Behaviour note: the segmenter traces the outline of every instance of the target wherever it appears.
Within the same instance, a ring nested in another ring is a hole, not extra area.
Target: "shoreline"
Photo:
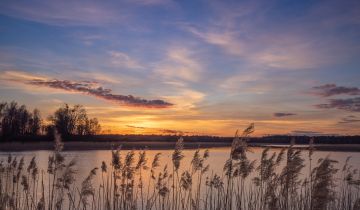
[[[68,142],[64,142],[64,151],[75,151],[98,150],[109,150],[118,148],[121,144],[121,148],[127,150],[131,149],[138,150],[142,149],[155,150],[163,150],[174,149],[176,142],[146,141],[114,141],[98,142],[100,141],[92,142],[86,142],[80,141],[72,142],[66,141]],[[4,142],[0,144],[0,152],[19,152],[24,151],[47,150],[53,150],[54,146],[54,142]],[[319,151],[360,152],[360,144],[315,144],[314,148]],[[212,148],[231,147],[231,142],[184,142],[184,149]],[[288,144],[277,144],[255,143],[249,143],[249,147],[262,147],[279,148],[283,148],[288,146]],[[293,147],[305,150],[308,148],[308,144],[298,144]]]
[[[136,150],[146,149],[153,150],[166,150],[175,148],[176,142],[168,142],[138,141],[134,142],[126,141],[118,142],[120,141],[92,142],[85,142],[79,141],[73,142],[65,141],[63,151],[70,151],[103,150],[110,150],[118,148],[129,150],[133,149]],[[6,152],[10,151],[12,152],[23,151],[46,150],[53,150],[54,146],[54,142],[6,142],[4,143],[0,143],[0,152]],[[184,149],[191,149],[204,148],[227,147],[231,146],[231,143],[225,142],[184,142]]]

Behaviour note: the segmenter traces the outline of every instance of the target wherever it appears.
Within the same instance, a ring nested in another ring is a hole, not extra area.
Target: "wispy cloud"
[[[336,109],[343,110],[351,112],[360,112],[360,97],[354,97],[356,98],[340,99],[330,99],[329,98],[328,103],[323,104],[319,104],[315,105],[317,108],[324,109]]]
[[[123,75],[122,79],[120,79],[112,75],[107,74],[102,72],[90,71],[80,71],[73,74],[80,78],[80,80],[86,80],[86,78],[92,78],[97,79],[95,80],[102,83],[111,84],[117,84],[124,83]],[[130,80],[129,77],[128,80]]]
[[[6,0],[1,2],[0,13],[1,14],[13,17],[29,20],[52,25],[68,26],[85,25],[98,25],[117,22],[125,20],[127,15],[125,10],[120,11],[113,8],[122,9],[116,5],[99,4],[99,2],[93,1],[73,1],[65,0],[60,2],[58,1],[16,1]]]
[[[172,48],[168,50],[167,54],[167,58],[163,61],[159,62],[156,66],[154,72],[160,76],[166,79],[178,79],[183,80],[189,82],[194,82],[199,80],[202,70],[202,66],[194,57],[193,53],[189,49],[182,47]]]
[[[177,46],[168,48],[164,59],[156,63],[153,67],[153,72],[156,79],[166,86],[158,90],[165,99],[174,102],[174,108],[179,111],[187,110],[188,112],[195,107],[205,98],[206,94],[204,91],[200,91],[193,85],[199,83],[202,78],[204,68],[201,62],[199,61],[195,50],[189,47],[184,47]]]
[[[305,44],[296,44],[296,40],[292,43],[275,46],[270,47],[253,55],[249,58],[251,62],[263,65],[267,67],[274,68],[290,70],[293,69],[308,69],[315,68],[326,62],[326,61],[313,51],[311,47]],[[301,40],[297,42],[302,42]]]
[[[179,26],[204,42],[218,47],[229,54],[240,58],[244,61],[248,62],[259,67],[271,68],[287,70],[310,69],[322,67],[344,59],[353,51],[359,50],[350,45],[358,43],[350,38],[357,33],[351,35],[348,39],[343,36],[338,36],[337,33],[345,27],[358,24],[358,14],[359,4],[354,1],[348,4],[344,4],[337,1],[320,2],[309,5],[295,18],[288,18],[284,12],[276,6],[284,5],[278,1],[258,1],[254,3],[245,1],[246,2],[227,3],[221,2],[210,4],[216,16],[210,23],[195,24],[193,23],[181,23]],[[325,30],[328,33],[320,33]],[[278,14],[273,17],[272,13]],[[344,53],[334,53],[339,51]]]
[[[176,92],[173,93],[172,92],[170,96],[164,96],[164,98],[172,101],[176,104],[175,107],[179,110],[186,110],[191,111],[189,110],[195,108],[198,103],[199,103],[205,98],[206,94],[202,92],[187,88],[182,88],[180,89],[175,89]]]
[[[338,86],[335,84],[324,84],[326,85],[317,86],[313,87],[311,93],[317,95],[325,97],[329,97],[331,96],[343,94],[350,95],[360,95],[360,89],[356,87],[352,87]]]
[[[176,6],[175,2],[171,0],[127,0],[102,2],[94,0],[80,0],[74,1],[70,0],[52,1],[30,0],[32,1],[22,0],[15,1],[9,0],[3,0],[0,4],[0,14],[21,19],[57,26],[96,26],[103,27],[104,25],[119,24],[126,26],[132,18],[136,17],[137,10],[145,6],[149,7],[152,6],[163,6],[168,8],[172,8]]]
[[[1,75],[0,79],[1,79],[4,81],[8,81],[19,82],[35,80],[44,80],[48,78],[40,75],[32,74],[26,72],[18,71],[4,71],[0,73],[2,74]]]
[[[85,35],[76,34],[75,36],[74,34],[74,37],[80,40],[81,40],[84,45],[91,46],[98,41],[104,41],[105,39],[106,38],[102,35],[97,34]]]
[[[212,44],[224,49],[227,52],[234,55],[244,55],[245,50],[246,51],[245,47],[246,45],[241,40],[237,39],[235,35],[236,35],[235,32],[227,31],[224,32],[215,30],[211,31],[207,31],[205,32],[198,29],[194,27],[188,26],[184,27],[184,28],[209,44]]]
[[[276,117],[285,117],[297,115],[296,113],[281,112],[276,112],[278,113],[274,113],[273,116]]]
[[[173,3],[173,1],[171,0],[128,0],[128,1],[136,4],[148,6],[161,5],[172,5]]]
[[[229,28],[218,27],[213,28],[208,31],[203,31],[192,26],[186,26],[184,28],[205,42],[219,47],[229,54],[235,56],[239,57],[253,65],[263,66],[267,68],[288,69],[286,70],[299,69],[307,69],[314,68],[327,63],[331,62],[328,54],[322,54],[314,50],[314,42],[298,34],[293,34],[290,32],[279,34],[273,32],[266,35],[268,36],[262,36],[254,31],[250,30],[254,35],[244,34],[235,29]]]
[[[120,68],[137,69],[143,68],[143,66],[135,59],[131,57],[127,54],[123,52],[117,51],[110,51],[109,53],[111,57],[111,63],[115,66]]]

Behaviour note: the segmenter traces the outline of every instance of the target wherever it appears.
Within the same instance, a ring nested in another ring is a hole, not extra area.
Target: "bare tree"
[[[10,103],[0,103],[0,116],[1,136],[5,138],[13,136],[31,135],[35,135],[39,134],[42,122],[39,110],[35,109],[32,113],[28,111],[25,105],[20,106],[14,101]]]
[[[29,123],[29,133],[33,135],[38,135],[40,132],[42,121],[40,114],[40,111],[38,109],[34,109],[31,117]]]
[[[84,107],[80,105],[76,105],[71,108],[68,104],[65,104],[61,107],[55,111],[54,115],[49,118],[53,123],[53,127],[57,129],[59,133],[64,136],[77,135],[92,135],[96,134],[100,132],[100,126],[96,118],[89,119],[86,111]]]

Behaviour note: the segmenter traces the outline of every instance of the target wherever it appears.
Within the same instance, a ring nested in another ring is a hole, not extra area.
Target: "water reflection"
[[[68,162],[72,160],[76,161],[75,169],[76,173],[75,187],[73,192],[77,192],[82,187],[82,183],[92,169],[98,168],[97,176],[92,181],[97,192],[99,204],[102,202],[101,193],[102,187],[110,186],[113,178],[111,162],[112,162],[112,153],[108,150],[93,150],[89,151],[70,151],[62,152]],[[197,189],[201,197],[206,197],[209,192],[209,187],[204,183],[216,174],[219,176],[222,181],[227,180],[223,171],[225,162],[229,159],[230,152],[230,148],[214,148],[210,149],[210,156],[204,163],[204,167],[209,164],[209,169],[203,178],[203,182],[199,181],[200,176],[196,175],[192,169],[191,162],[196,150],[190,149],[182,150],[184,157],[181,162],[180,168],[177,176],[187,172],[193,176],[191,181],[194,188],[198,183],[202,183]],[[172,170],[172,158],[173,150],[146,150],[147,167],[150,167],[152,160],[157,153],[161,153],[159,165],[152,179],[152,175],[149,170],[142,171],[142,178],[143,184],[151,186],[154,191],[149,193],[154,193],[157,186],[158,178],[162,172],[164,175],[164,168],[167,168],[169,174],[175,174]],[[40,173],[44,183],[50,183],[52,177],[47,175],[48,159],[53,153],[52,151],[29,151],[27,152],[0,152],[0,159],[5,163],[8,156],[16,157],[18,161],[24,156],[25,162],[27,165],[34,156]],[[318,151],[313,154],[312,160],[313,168],[316,164],[318,159],[328,157],[337,161],[336,168],[341,168],[344,164],[347,157],[351,156],[349,164],[356,168],[360,166],[360,153],[354,152],[332,152]],[[259,165],[262,153],[265,148],[256,147],[252,147],[247,154],[249,161],[256,160],[256,165]],[[300,178],[304,178],[308,176],[310,170],[309,166],[308,151],[304,150],[300,153],[304,159],[304,163],[305,167],[301,170]],[[246,190],[253,189],[249,191],[254,192],[253,178],[258,175],[258,171],[253,171],[241,186]],[[101,165],[103,161],[107,163],[108,167],[108,171],[106,177],[106,183],[102,178]],[[135,174],[135,178],[133,179],[135,191],[135,195],[138,196],[138,186],[140,179],[139,174]],[[269,149],[269,156],[273,153],[279,153],[281,149],[275,148]],[[123,162],[126,155],[131,150],[124,150],[120,152]],[[137,163],[140,151],[134,151],[135,155],[133,166]],[[285,163],[284,160],[276,169],[279,175]],[[144,205],[141,199],[134,199],[138,206]],[[171,183],[166,183],[167,187],[172,188]],[[40,191],[37,191],[37,197],[41,197]],[[64,204],[69,206],[69,202],[65,200]],[[202,149],[200,153],[201,157],[205,149]],[[337,173],[337,178],[340,178],[341,173]],[[239,184],[238,179],[234,184]],[[49,185],[45,187],[47,192]],[[96,209],[101,209],[105,207],[99,207]],[[183,193],[186,197],[186,192]]]
[[[107,150],[92,150],[90,151],[67,151],[63,152],[67,160],[76,159],[77,181],[79,182],[83,180],[94,167],[100,168],[103,160],[110,166],[111,160],[111,151]],[[313,156],[314,163],[316,163],[319,158],[324,158],[328,156],[332,159],[339,161],[336,165],[339,170],[345,162],[346,158],[350,156],[350,164],[354,166],[355,168],[360,166],[360,152],[340,152],[316,151]],[[27,163],[35,156],[40,170],[47,170],[48,158],[52,153],[52,151],[27,151],[23,152],[0,152],[0,160],[5,160],[9,154],[19,159],[24,156],[25,162]],[[230,148],[214,148],[210,149],[210,156],[207,161],[210,166],[210,173],[214,173],[221,175],[223,172],[223,168],[225,161],[229,158]],[[160,164],[159,168],[163,168],[166,165],[171,166],[171,157],[173,150],[146,150],[148,166],[150,165],[153,158],[157,153],[161,153]],[[187,149],[183,151],[184,157],[183,161],[181,163],[180,171],[189,170],[191,160],[195,151],[194,149]],[[250,152],[247,154],[249,159],[258,161],[264,148],[256,147],[252,147]],[[302,153],[306,166],[308,163],[307,152],[305,149]],[[273,147],[270,152],[278,152],[281,150]],[[124,155],[131,150],[122,150],[120,154]],[[302,175],[307,175],[308,173],[307,168],[305,167]],[[137,151],[135,151],[136,155],[135,162],[137,161]]]

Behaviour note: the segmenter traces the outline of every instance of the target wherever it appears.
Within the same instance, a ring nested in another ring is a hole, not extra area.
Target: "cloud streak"
[[[107,89],[101,86],[98,82],[92,81],[74,81],[66,80],[50,79],[46,77],[36,75],[36,76],[24,72],[12,71],[2,72],[2,80],[6,81],[10,81],[23,84],[50,88],[67,91],[68,92],[74,92],[88,95],[92,96],[108,101],[114,102],[123,105],[131,107],[158,108],[167,108],[173,106],[173,104],[163,100],[151,100],[145,99],[131,95],[127,95],[113,94],[111,89]]]
[[[139,126],[127,125],[126,126],[126,127],[135,129],[146,130],[154,130],[161,133],[166,134],[181,134],[179,135],[186,134],[195,134],[191,132],[180,131],[182,130],[165,129],[155,128]]]
[[[338,86],[335,84],[324,84],[326,85],[317,86],[313,87],[311,93],[317,95],[325,97],[328,97],[342,94],[351,95],[360,95],[360,89],[356,87],[352,87]]]
[[[317,108],[324,109],[336,109],[343,110],[351,112],[360,112],[360,97],[354,97],[356,98],[340,99],[330,99],[328,103],[323,104],[319,104],[315,105]]]
[[[356,123],[360,123],[360,118],[357,117],[353,115],[348,115],[350,116],[347,116],[341,119],[342,120],[337,123],[342,124]]]
[[[31,80],[26,83],[38,86],[44,86],[52,88],[64,90],[72,92],[77,92],[90,95],[95,97],[129,106],[136,107],[159,108],[166,108],[171,106],[174,104],[161,100],[150,100],[144,99],[130,95],[122,95],[112,94],[112,89],[106,89],[100,86],[95,82],[91,82],[87,81],[77,82],[66,80],[43,80],[38,79],[34,80]]]
[[[298,114],[292,113],[278,112],[276,113],[274,113],[273,116],[276,117],[285,117],[297,115]]]

